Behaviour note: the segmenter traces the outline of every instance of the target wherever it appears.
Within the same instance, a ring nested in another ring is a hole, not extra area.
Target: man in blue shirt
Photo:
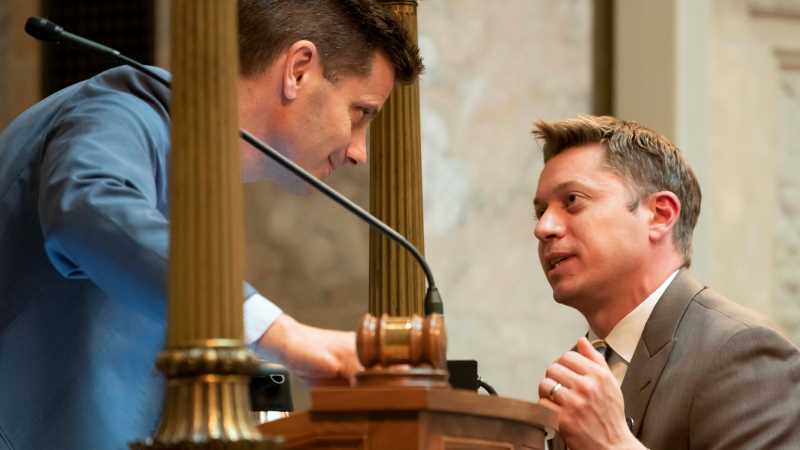
[[[168,158],[170,143],[169,91],[131,68],[119,67],[62,90],[29,109],[0,134],[0,449],[124,449],[130,441],[150,435],[158,420],[164,381],[154,367],[155,356],[164,346],[166,319],[166,274],[168,247]],[[320,178],[342,166],[366,162],[366,127],[387,98],[396,81],[411,82],[423,69],[417,49],[390,14],[369,0],[331,0],[308,2],[269,0],[243,0],[239,2],[241,76],[239,86],[239,124]],[[353,333],[319,329],[296,322],[248,285],[245,290],[245,339],[305,378],[350,378],[359,369]],[[307,189],[299,181],[270,162],[260,153],[242,142],[242,177],[245,182],[269,178],[295,192]]]

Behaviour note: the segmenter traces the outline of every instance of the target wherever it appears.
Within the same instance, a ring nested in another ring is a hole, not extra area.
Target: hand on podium
[[[563,355],[547,369],[545,377],[539,384],[540,403],[554,410],[558,415],[558,432],[570,450],[624,449],[646,449],[632,434],[626,422],[623,396],[619,385],[604,358],[585,337],[578,339],[575,351],[568,352]]]
[[[293,372],[312,384],[329,384],[336,381],[354,384],[356,373],[363,370],[356,353],[356,338],[354,332],[330,330],[309,326],[298,322],[286,314],[281,314],[259,340],[259,345],[263,348],[280,363],[286,366]]]

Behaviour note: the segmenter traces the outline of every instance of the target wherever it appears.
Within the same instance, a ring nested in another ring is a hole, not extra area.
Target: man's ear
[[[649,236],[652,241],[657,241],[671,236],[673,228],[677,222],[681,211],[681,204],[677,195],[670,191],[660,191],[649,195],[647,199],[647,207],[650,215]]]
[[[322,70],[319,53],[314,43],[307,40],[300,40],[293,43],[286,51],[286,57],[282,77],[282,93],[285,99],[290,100],[294,100],[302,88],[315,76],[322,75]]]

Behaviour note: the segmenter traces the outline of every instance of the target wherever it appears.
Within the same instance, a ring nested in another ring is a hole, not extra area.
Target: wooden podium
[[[282,436],[284,449],[391,450],[543,450],[546,432],[553,430],[556,423],[555,412],[542,406],[518,400],[477,394],[471,391],[450,388],[447,381],[444,326],[441,316],[434,314],[423,319],[419,316],[404,318],[383,316],[380,320],[367,315],[358,333],[359,358],[368,369],[359,375],[356,387],[331,387],[314,389],[311,394],[312,410],[259,426],[259,430],[267,436]]]
[[[312,410],[261,425],[260,432],[273,436],[282,436],[284,440],[283,448],[300,450],[323,449],[350,450],[525,450],[544,449],[545,432],[555,427],[555,416],[552,411],[542,406],[518,400],[480,395],[470,391],[445,388],[419,388],[397,387],[391,388],[322,388],[312,391]]]

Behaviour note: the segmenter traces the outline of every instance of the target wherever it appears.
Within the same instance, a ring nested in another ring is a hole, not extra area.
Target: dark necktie
[[[605,359],[607,363],[613,351],[604,340],[600,339],[596,339],[591,342],[591,344],[595,349],[597,351],[603,355],[604,359]]]
[[[610,347],[604,340],[600,339],[595,339],[591,343],[596,350],[603,355],[608,364],[610,356],[615,352]],[[626,417],[626,422],[631,432],[634,432],[634,420],[631,416]]]

